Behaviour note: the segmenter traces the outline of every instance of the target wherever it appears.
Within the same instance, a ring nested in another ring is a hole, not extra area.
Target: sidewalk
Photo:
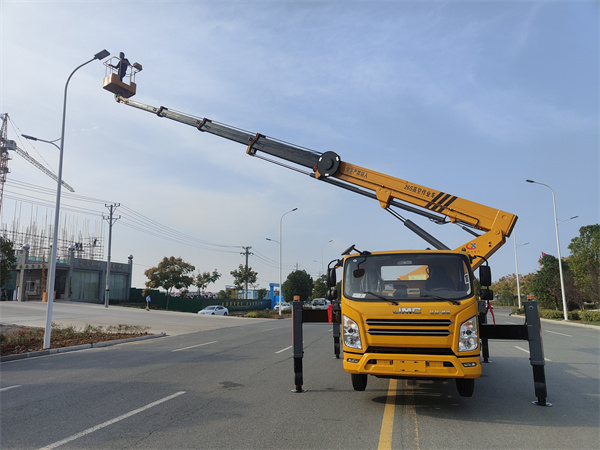
[[[177,335],[236,326],[269,319],[251,319],[229,316],[210,316],[188,313],[131,308],[111,305],[107,308],[101,304],[95,304],[65,301],[53,301],[52,322],[66,326],[70,325],[80,328],[90,325],[107,327],[120,324],[149,327],[148,332],[156,334]],[[0,303],[0,323],[44,328],[46,324],[47,303],[37,302],[19,302],[9,301]]]

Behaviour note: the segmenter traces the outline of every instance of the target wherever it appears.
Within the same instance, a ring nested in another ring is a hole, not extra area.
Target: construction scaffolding
[[[73,249],[77,258],[93,260],[102,260],[104,253],[104,240],[102,222],[100,218],[96,223],[92,231],[89,219],[83,225],[79,225],[77,219],[71,220],[67,217],[59,228],[57,244],[57,260],[67,261],[70,248]],[[0,230],[2,237],[11,241],[14,249],[19,249],[28,244],[30,259],[47,260],[50,254],[53,236],[52,227],[46,219],[41,225],[35,218],[27,225],[21,225],[19,219],[15,218],[10,225],[2,223]]]

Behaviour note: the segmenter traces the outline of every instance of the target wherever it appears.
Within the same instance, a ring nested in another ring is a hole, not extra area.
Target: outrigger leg
[[[485,301],[479,301],[480,320],[482,347],[484,362],[488,362],[489,354],[488,339],[509,340],[527,340],[529,343],[530,361],[533,371],[535,395],[538,400],[531,403],[540,406],[554,406],[546,401],[547,395],[545,376],[545,361],[542,340],[538,306],[537,302],[533,301],[527,301],[522,303],[525,311],[525,324],[521,325],[510,325],[508,324],[496,325],[487,324],[481,312],[485,310],[485,305],[481,304]]]

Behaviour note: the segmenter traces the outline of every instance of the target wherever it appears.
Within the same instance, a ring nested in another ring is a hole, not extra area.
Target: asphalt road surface
[[[324,448],[379,449],[522,448],[596,449],[600,440],[600,329],[543,321],[542,326],[550,407],[536,406],[527,342],[507,341],[490,343],[491,364],[484,365],[484,374],[476,383],[473,398],[460,398],[452,381],[423,381],[387,380],[370,377],[365,392],[355,392],[339,360],[334,359],[330,325],[326,324],[304,324],[304,393],[295,393],[291,341],[291,320],[262,320],[137,310],[97,305],[55,304],[56,314],[65,325],[69,320],[93,322],[95,312],[104,325],[112,319],[124,324],[134,319],[151,323],[154,332],[167,332],[168,337],[0,363],[0,448],[142,448],[147,449],[220,448],[235,449]],[[45,304],[0,304],[2,323],[30,323],[44,310]],[[523,323],[521,318],[509,317],[506,309],[495,313],[499,323]]]

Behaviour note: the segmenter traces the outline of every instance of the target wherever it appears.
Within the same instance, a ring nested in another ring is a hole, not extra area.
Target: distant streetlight
[[[279,241],[267,238],[266,239],[270,241],[277,242],[279,245],[279,315],[282,315],[281,304],[283,300],[282,279],[282,223],[284,216],[288,214],[297,210],[299,208],[295,208],[289,211],[288,211],[281,216],[280,221],[280,226]]]
[[[332,239],[322,245],[321,252],[321,261],[322,265],[321,270],[321,274],[324,274],[324,247],[328,244],[334,241]]]
[[[526,246],[524,245],[529,245],[529,241],[523,244],[517,245],[516,242],[516,235],[513,231],[514,243],[515,260],[516,270],[516,278],[517,286],[518,300],[518,304],[519,310],[521,307],[521,299],[520,288],[519,273],[518,264],[517,251],[517,247]]]
[[[578,218],[580,216],[575,216],[571,217],[567,219],[563,219],[558,221],[558,224]]]
[[[53,241],[51,251],[48,286],[48,296],[46,320],[46,324],[43,348],[46,349],[50,348],[53,300],[54,298],[54,288],[56,272],[56,260],[58,233],[60,210],[60,202],[62,179],[63,156],[64,150],[65,125],[68,84],[76,71],[95,60],[103,60],[111,54],[106,50],[103,50],[95,54],[93,58],[80,65],[73,70],[69,76],[65,85],[64,94],[61,137],[53,141],[48,141],[35,138],[31,136],[22,135],[27,139],[49,143],[58,147],[54,142],[60,139],[60,147],[56,198],[55,215],[53,234]]]
[[[546,187],[550,190],[552,194],[555,226],[557,244],[558,260],[561,288],[563,307],[564,320],[568,322],[568,313],[566,297],[565,293],[564,280],[562,266],[562,260],[560,250],[560,245],[558,227],[558,222],[557,218],[556,207],[555,194],[553,190],[549,185],[531,180],[527,178],[526,182],[536,184],[542,185]]]

